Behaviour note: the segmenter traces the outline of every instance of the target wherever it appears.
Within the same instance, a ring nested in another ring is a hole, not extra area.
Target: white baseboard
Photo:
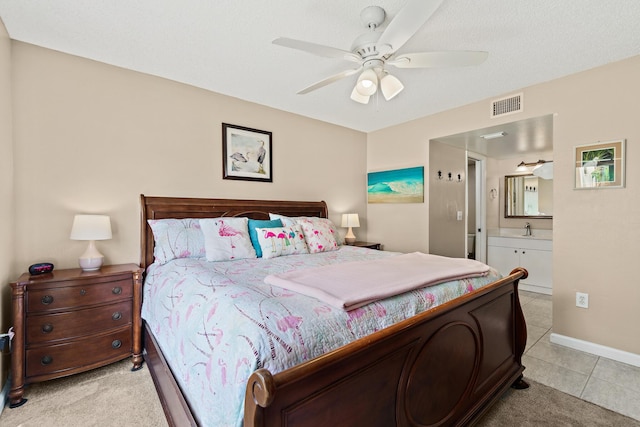
[[[11,382],[11,376],[9,373],[9,375],[6,382],[4,386],[0,392],[0,402],[2,405],[0,408],[0,416],[6,405],[7,401],[9,397],[9,394]]]
[[[633,366],[640,367],[640,355],[613,348],[590,342],[554,333],[550,334],[550,341],[553,343],[565,346],[577,350],[600,356],[620,362],[628,364]]]

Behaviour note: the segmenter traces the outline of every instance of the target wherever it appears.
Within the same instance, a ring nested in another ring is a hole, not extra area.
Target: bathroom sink
[[[542,229],[532,230],[532,235],[525,235],[523,229],[509,228],[503,228],[499,229],[494,229],[490,231],[489,236],[504,237],[521,239],[538,240],[552,240],[553,237],[552,230]]]

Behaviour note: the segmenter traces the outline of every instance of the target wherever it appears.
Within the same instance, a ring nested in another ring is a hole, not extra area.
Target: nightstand
[[[31,276],[26,272],[16,282],[11,283],[14,333],[11,356],[12,384],[9,396],[11,407],[17,407],[27,402],[23,397],[25,385],[91,370],[132,356],[133,371],[142,367],[141,289],[141,269],[135,264],[103,266],[99,271],[86,272],[79,269],[63,269],[39,276]]]
[[[381,244],[379,243],[370,242],[356,241],[351,246],[361,247],[373,249],[377,250],[381,250]]]

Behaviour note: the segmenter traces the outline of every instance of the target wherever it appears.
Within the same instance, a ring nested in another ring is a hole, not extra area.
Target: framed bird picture
[[[272,136],[271,132],[223,123],[222,128],[223,154],[223,179],[272,182]]]

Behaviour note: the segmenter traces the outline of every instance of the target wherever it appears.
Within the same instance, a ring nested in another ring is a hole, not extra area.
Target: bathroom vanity
[[[526,268],[529,274],[527,278],[520,281],[519,288],[523,290],[552,295],[552,243],[550,230],[542,230],[534,231],[533,236],[523,236],[522,230],[501,230],[488,233],[488,264],[496,269],[502,274],[506,276],[516,267]]]

